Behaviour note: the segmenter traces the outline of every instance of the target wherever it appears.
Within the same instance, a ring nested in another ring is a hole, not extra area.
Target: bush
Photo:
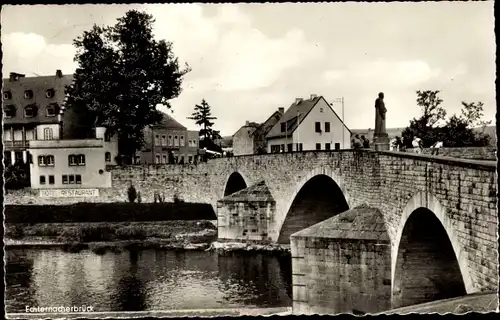
[[[17,164],[11,165],[6,166],[4,174],[5,184],[5,189],[9,190],[13,190],[25,188],[30,186],[30,175],[29,164]]]
[[[141,227],[135,226],[124,226],[126,227],[121,227],[116,230],[115,234],[118,239],[129,240],[141,240],[145,239],[148,235],[147,233],[147,229],[142,226]]]
[[[131,222],[138,221],[199,220],[217,220],[216,215],[211,205],[198,203],[185,203],[183,202],[178,204],[168,203],[81,203],[69,205],[5,205],[5,221],[12,224],[19,223],[54,223],[77,222],[114,222],[127,221]]]
[[[134,203],[137,198],[137,192],[134,186],[132,185],[130,185],[127,192],[129,201],[130,203]]]
[[[6,226],[6,231],[5,236],[12,239],[19,239],[24,237],[24,228],[23,230],[22,226],[16,225],[9,225],[11,226]]]

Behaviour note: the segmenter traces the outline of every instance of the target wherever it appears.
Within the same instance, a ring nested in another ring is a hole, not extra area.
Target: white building
[[[278,123],[277,122],[266,136],[269,153],[314,150],[327,150],[350,149],[351,132],[345,125],[326,100],[321,96],[313,95],[308,99],[297,98],[295,102],[290,106]]]
[[[106,171],[106,165],[111,165],[116,164],[115,158],[118,154],[118,145],[116,137],[110,137],[105,134],[105,128],[96,128],[96,139],[58,139],[36,140],[31,141],[28,151],[31,156],[30,167],[31,189],[71,189],[94,188],[107,188],[111,187],[111,176],[110,172]]]

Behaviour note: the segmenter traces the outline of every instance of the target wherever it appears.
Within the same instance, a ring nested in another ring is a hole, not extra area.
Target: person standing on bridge
[[[361,139],[363,144],[363,148],[370,148],[370,143],[368,139],[363,135],[362,134]]]
[[[431,146],[432,150],[431,155],[438,155],[439,150],[442,146],[443,148],[443,142],[441,141],[437,141],[436,143]]]
[[[412,142],[412,145],[414,149],[415,153],[420,154],[422,153],[422,141],[419,137],[415,136]]]

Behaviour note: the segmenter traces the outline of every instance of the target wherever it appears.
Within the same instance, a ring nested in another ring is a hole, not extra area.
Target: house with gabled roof
[[[246,121],[245,125],[240,128],[233,136],[233,154],[236,156],[241,155],[262,154],[267,152],[267,143],[266,136],[268,133],[284,114],[284,108],[280,108],[269,116],[267,120],[261,123]]]
[[[309,99],[297,98],[295,102],[288,108],[279,122],[275,124],[266,136],[268,149],[268,153],[314,150],[350,149],[351,132],[324,97],[312,94]]]
[[[143,148],[139,153],[136,161],[145,164],[187,163],[198,162],[199,140],[199,131],[190,131],[183,125],[166,113],[162,112],[163,118],[160,123],[146,127],[143,132],[145,144]]]

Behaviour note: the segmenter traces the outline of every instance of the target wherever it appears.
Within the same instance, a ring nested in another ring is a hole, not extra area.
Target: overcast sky
[[[54,74],[57,68],[67,75],[75,70],[73,40],[94,24],[111,25],[130,8],[150,12],[156,20],[154,32],[157,38],[172,41],[174,51],[182,63],[187,62],[193,69],[185,78],[181,95],[172,102],[174,117],[190,129],[197,129],[187,117],[192,113],[194,105],[204,98],[212,107],[214,116],[218,117],[215,127],[224,135],[231,135],[248,120],[262,122],[279,107],[288,108],[296,97],[309,97],[312,93],[322,95],[330,102],[343,96],[345,100],[345,121],[348,127],[354,129],[374,127],[374,101],[380,91],[384,92],[387,110],[387,127],[406,127],[410,119],[419,115],[415,90],[442,90],[443,105],[450,114],[460,112],[461,101],[483,101],[485,105],[485,120],[494,120],[496,110],[495,91],[495,50],[493,2],[402,3],[244,4],[203,5],[195,4],[173,5],[128,5],[2,6],[2,42],[4,75],[14,71],[24,73],[28,76]],[[341,117],[341,104],[335,104],[334,108]]]

